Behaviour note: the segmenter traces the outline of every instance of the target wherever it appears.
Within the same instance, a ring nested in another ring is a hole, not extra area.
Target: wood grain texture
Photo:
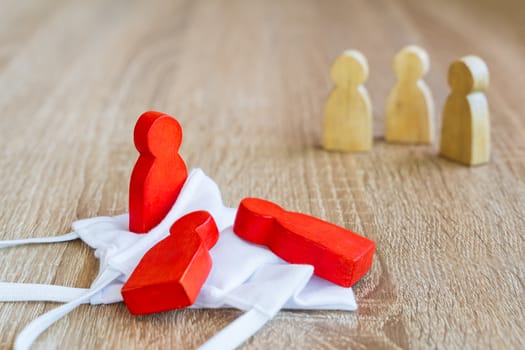
[[[126,212],[129,176],[136,157],[132,133],[137,116],[147,110],[159,110],[177,117],[185,131],[181,152],[189,168],[201,167],[218,182],[227,205],[236,206],[244,196],[267,198],[291,210],[308,213],[363,234],[378,243],[372,271],[354,287],[360,308],[358,312],[283,311],[245,344],[244,349],[393,348],[435,349],[520,348],[525,342],[525,263],[525,154],[524,81],[519,75],[525,59],[525,9],[521,0],[403,1],[181,1],[25,1],[3,0],[0,15],[0,238],[6,239],[67,233],[74,219]],[[374,111],[375,135],[382,136],[383,114],[386,98],[395,81],[390,62],[399,49],[411,43],[426,47],[433,65],[426,78],[440,112],[448,92],[447,72],[450,62],[467,54],[477,54],[487,62],[493,76],[487,96],[491,110],[492,161],[485,167],[467,168],[437,157],[437,145],[388,145],[379,137],[370,153],[327,153],[320,148],[323,106],[333,85],[327,73],[334,57],[349,46],[365,53],[371,70],[367,85]],[[91,349],[192,349],[240,315],[238,310],[183,310],[132,318],[122,303],[108,306],[81,306],[38,338],[35,349],[64,348]],[[98,264],[87,245],[76,243],[3,249],[0,253],[0,280],[87,287],[95,276]],[[6,303],[0,305],[0,348],[10,348],[16,334],[31,320],[57,305],[52,303]]]

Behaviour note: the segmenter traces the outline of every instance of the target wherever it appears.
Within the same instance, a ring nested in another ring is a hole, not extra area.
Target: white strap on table
[[[14,344],[14,350],[28,350],[37,337],[54,323],[80,305],[89,302],[90,298],[122,275],[120,272],[113,270],[106,270],[97,280],[89,290],[78,298],[60,306],[40,316],[28,324],[18,335]]]
[[[0,282],[0,302],[38,301],[59,302],[69,302],[78,298],[90,290],[90,289],[69,287],[62,286],[41,284],[23,283],[12,283]]]
[[[201,350],[213,350],[220,349],[225,350],[234,349],[238,347],[267,323],[272,317],[256,308],[252,308],[220,331],[211,338],[198,349]]]
[[[14,345],[14,350],[28,350],[37,337],[50,326],[59,319],[81,304],[88,303],[90,298],[99,291],[113,281],[112,276],[100,276],[106,278],[90,289],[41,284],[0,282],[0,301],[5,302],[28,301],[40,301],[67,302],[67,303],[40,316],[25,327],[23,331],[19,333]],[[47,243],[56,243],[74,240],[80,238],[77,233],[74,232],[59,236],[32,238],[0,241],[0,248],[11,247],[21,245]],[[120,273],[113,272],[116,279]]]
[[[78,298],[82,295],[86,293],[89,289],[41,284],[0,282],[0,302],[35,301],[69,302]],[[48,237],[29,238],[25,239],[0,241],[0,248],[3,248],[29,244],[54,243],[64,242],[74,240],[80,237],[75,231],[64,235]]]
[[[58,236],[44,237],[31,238],[14,240],[8,240],[0,241],[0,248],[12,247],[13,246],[31,244],[49,243],[53,243],[64,242],[74,240],[79,238],[78,233],[72,232],[67,234]]]

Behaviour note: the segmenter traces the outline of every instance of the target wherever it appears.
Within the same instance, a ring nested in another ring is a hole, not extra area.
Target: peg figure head
[[[173,118],[168,115],[158,112],[151,111],[143,113],[137,122],[134,133],[134,139],[137,150],[143,155],[150,155],[156,157],[168,154],[176,154],[182,142],[182,129],[179,123]]]
[[[426,51],[420,47],[412,45],[404,48],[398,53],[396,55],[393,62],[393,68],[395,73],[399,80],[407,80],[416,81],[420,79],[428,72],[430,65],[429,57]]]
[[[347,50],[335,60],[331,70],[331,76],[333,80],[338,87],[346,88],[352,86],[360,85],[364,83],[368,76],[368,64],[365,56],[361,52],[354,50]]]
[[[478,91],[484,91],[487,87],[489,83],[489,71],[487,65],[479,56],[470,55],[462,58],[452,63],[449,68],[448,79],[449,85],[454,92],[466,94]]]

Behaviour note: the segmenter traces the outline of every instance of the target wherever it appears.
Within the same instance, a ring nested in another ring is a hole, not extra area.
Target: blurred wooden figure
[[[328,150],[341,151],[366,151],[372,148],[372,120],[370,99],[367,91],[363,84],[368,76],[368,65],[365,56],[360,52],[350,49],[337,58],[331,69],[331,76],[336,85],[329,97],[326,104],[324,114],[323,147]]]
[[[416,143],[432,143],[434,132],[434,105],[431,93],[427,85],[422,79],[429,69],[429,60],[427,52],[418,46],[407,46],[400,51],[395,57],[393,63],[393,68],[398,80],[397,84],[394,86],[389,95],[386,106],[385,129],[385,139],[389,142]]]
[[[488,67],[482,59],[476,56],[466,56],[452,63],[449,69],[448,81],[452,91],[448,97],[443,112],[440,153],[443,157],[467,165],[478,165],[488,162],[490,157],[490,127],[488,103],[484,91],[489,83],[489,74]]]

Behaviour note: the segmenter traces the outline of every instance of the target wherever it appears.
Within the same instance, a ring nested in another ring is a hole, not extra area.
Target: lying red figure
[[[277,255],[287,262],[295,264],[308,264],[314,266],[314,273],[320,277],[345,287],[349,287],[356,283],[370,269],[375,249],[375,243],[370,240],[344,228],[305,214],[290,212],[271,202],[255,198],[247,198],[242,200],[239,206],[233,229],[238,236],[253,243],[265,245]]]

